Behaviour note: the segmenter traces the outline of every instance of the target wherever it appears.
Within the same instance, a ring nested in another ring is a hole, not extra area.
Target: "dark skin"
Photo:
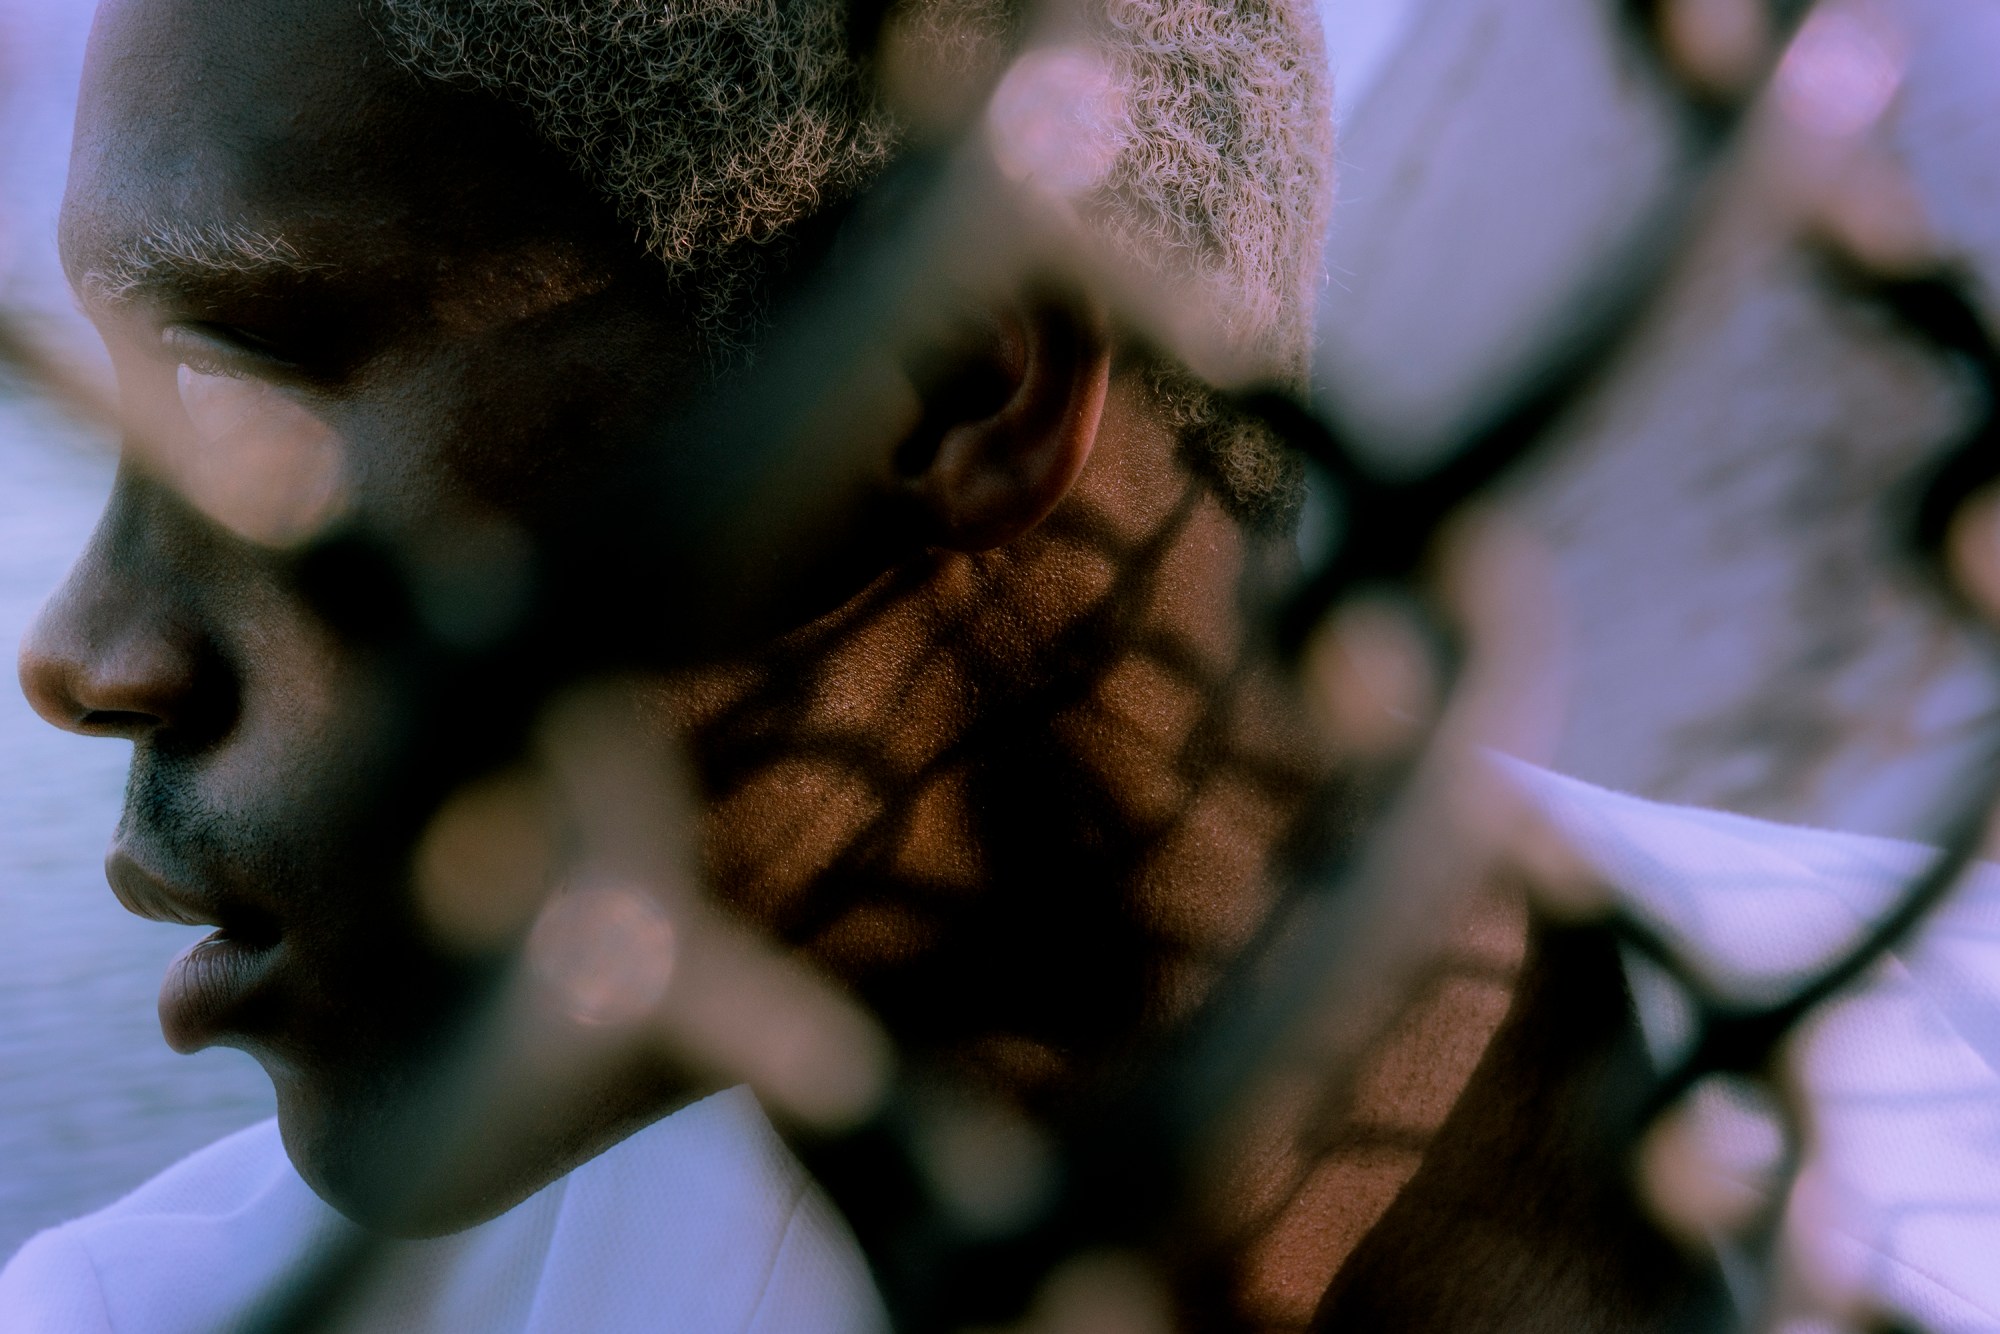
[[[154,915],[199,917],[276,943],[283,962],[218,1027],[167,1022],[168,1041],[184,1050],[225,1040],[253,1052],[274,1077],[288,1142],[308,1180],[337,1200],[370,1132],[366,1123],[443,1031],[470,981],[463,962],[429,942],[402,892],[411,812],[378,810],[367,794],[380,781],[367,722],[384,686],[368,659],[336,644],[299,594],[287,555],[229,530],[179,494],[154,442],[190,433],[175,392],[177,367],[272,386],[333,430],[353,508],[389,534],[471,521],[513,507],[571,449],[585,449],[611,411],[643,410],[677,392],[675,314],[614,223],[516,126],[451,97],[418,98],[365,41],[355,15],[337,7],[275,6],[254,29],[230,7],[108,6],[95,32],[61,240],[82,292],[149,231],[235,224],[283,235],[291,253],[275,264],[160,264],[156,280],[116,302],[93,301],[136,432],[94,542],[23,648],[23,678],[33,702],[59,724],[136,743],[127,803],[108,866],[126,903]]]
[[[161,457],[190,429],[175,390],[178,368],[271,385],[328,426],[339,443],[350,517],[409,543],[498,515],[534,532],[551,477],[586,469],[630,421],[669,417],[704,374],[680,307],[608,209],[503,110],[397,72],[354,12],[298,0],[250,22],[239,5],[112,4],[94,36],[62,229],[65,260],[113,352],[134,434],[104,525],[23,649],[23,683],[57,724],[136,742],[131,792],[112,856],[112,881],[136,908],[212,917],[279,940],[286,964],[216,1031],[168,1031],[183,1048],[228,1040],[272,1070],[290,1148],[314,1186],[366,1213],[342,1182],[373,1137],[368,1122],[443,1029],[471,980],[415,917],[406,862],[428,812],[381,808],[374,726],[388,688],[373,659],[334,636],[301,592],[294,562],[190,501]],[[894,1009],[926,988],[910,922],[883,905],[938,894],[989,854],[950,784],[985,785],[1008,818],[1036,824],[1046,864],[1005,877],[1022,884],[1112,832],[1122,845],[1087,853],[1089,878],[1135,886],[1133,860],[1183,823],[1200,782],[1152,776],[1202,732],[1195,779],[1214,768],[1230,728],[1209,718],[1241,695],[1240,630],[1230,606],[1246,540],[1181,467],[1130,376],[1113,377],[1109,339],[1089,318],[1003,302],[983,323],[991,393],[932,430],[919,471],[881,468],[902,551],[890,569],[855,578],[850,604],[751,653],[683,670],[674,696],[708,784],[711,876],[719,896]],[[1052,1032],[1039,987],[1010,986],[1002,1014],[970,987],[949,1004],[925,1003],[929,1045],[1006,1049],[1020,1080],[1187,1005],[1200,969],[1146,940],[1141,913],[1097,892],[1069,909],[1087,931],[1047,933],[1040,912],[950,911],[959,939],[1002,928],[1022,942],[1021,973],[1101,993],[1076,1012],[1087,1033]],[[148,234],[228,226],[284,240],[278,262],[157,264],[158,277],[108,301],[99,290]],[[1311,776],[1286,744],[1265,739],[1251,756],[1253,828],[1228,841],[1223,867],[1248,883]],[[1257,914],[1226,903],[1171,930],[1189,941],[1245,933]],[[886,466],[917,421],[891,387],[878,444]],[[789,865],[760,858],[753,841],[793,819],[817,822],[815,838],[784,838]],[[1164,784],[1140,838],[1116,805],[1142,783]],[[893,716],[835,728],[893,681],[902,696]],[[1059,707],[1070,720],[1020,754],[1023,712],[1046,724]],[[1111,670],[1142,630],[1152,675]],[[865,806],[826,794],[858,774],[879,789]],[[1053,797],[1089,787],[1093,811],[1046,810]],[[1124,731],[1146,742],[1101,776]],[[509,1191],[517,1197],[552,1173],[540,1163]]]
[[[270,387],[256,402],[338,459],[341,517],[402,550],[455,549],[498,527],[532,538],[562,529],[563,482],[684,408],[708,375],[683,306],[613,212],[503,106],[396,71],[357,9],[307,0],[111,0],[93,34],[61,237],[66,265],[113,355],[131,433],[105,520],[22,649],[22,681],[37,710],[61,727],[134,742],[131,782],[109,864],[113,887],[136,912],[217,924],[255,948],[258,972],[227,1004],[162,1003],[168,1040],[183,1051],[221,1042],[251,1052],[273,1077],[287,1150],[307,1182],[340,1209],[400,1233],[438,1232],[487,1218],[700,1090],[685,1070],[646,1054],[616,1053],[476,1184],[415,1211],[388,1193],[407,1106],[511,962],[519,935],[470,953],[425,916],[411,867],[428,821],[466,773],[412,786],[379,742],[395,687],[380,658],[333,631],[303,589],[294,550],[268,519],[188,482],[205,388]],[[841,564],[751,645],[673,666],[645,696],[687,745],[700,788],[703,878],[719,901],[875,1010],[907,1055],[1044,1115],[1062,1115],[1104,1070],[1194,1015],[1268,913],[1288,842],[1339,766],[1306,721],[1298,687],[1245,627],[1237,594],[1283,578],[1286,542],[1248,534],[1191,469],[1090,299],[1022,282],[978,289],[945,391],[900,348],[880,349],[849,492],[871,517],[871,563]],[[1240,1242],[1211,1315],[1270,1329],[1302,1324],[1342,1258],[1417,1165],[1410,1152],[1365,1191],[1291,1193],[1341,1134],[1281,1113],[1222,1175]],[[1470,1057],[1437,1064],[1420,1100],[1448,1107],[1505,1006],[1506,970],[1482,1006],[1446,1006],[1399,1058],[1422,1065],[1440,1040]]]

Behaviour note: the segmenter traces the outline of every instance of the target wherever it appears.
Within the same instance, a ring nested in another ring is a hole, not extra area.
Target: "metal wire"
[[[856,517],[816,509],[832,491],[797,481],[799,426],[848,376],[857,346],[908,321],[934,297],[973,215],[993,206],[994,185],[948,149],[912,158],[854,211],[827,276],[789,310],[763,358],[688,415],[615,455],[598,473],[574,482],[573,526],[547,536],[527,610],[501,633],[474,648],[448,641],[424,620],[401,552],[377,533],[346,529],[301,552],[298,575],[337,632],[384,653],[404,707],[383,722],[409,802],[428,809],[469,778],[513,760],[527,745],[537,703],[607,671],[680,661],[758,632],[774,589],[744,581],[745,553],[778,544],[803,554],[851,539]],[[925,1171],[922,1152],[940,1072],[911,1066],[864,1125],[836,1136],[801,1135],[801,1154],[859,1235],[899,1329],[918,1334],[1015,1319],[1067,1257],[1107,1247],[1156,1248],[1192,1207],[1196,1167],[1232,1111],[1312,1019],[1340,1006],[1385,931],[1365,915],[1389,893],[1363,847],[1306,868],[1262,941],[1238,966],[1206,1023],[1107,1078],[1088,1112],[1049,1128],[1058,1187],[1035,1213],[998,1232],[966,1227]],[[1453,681],[1463,656],[1449,617],[1418,586],[1415,572],[1450,519],[1539,451],[1615,369],[1669,281],[1752,98],[1720,99],[1677,80],[1660,50],[1657,0],[1615,0],[1625,33],[1682,107],[1687,157],[1669,191],[1583,287],[1540,355],[1423,476],[1384,475],[1333,402],[1262,388],[1231,399],[1311,459],[1340,495],[1345,531],[1273,618],[1272,635],[1293,656],[1357,590],[1391,586],[1427,610],[1443,679]],[[1615,910],[1582,929],[1658,964],[1692,999],[1696,1040],[1641,1096],[1630,1145],[1705,1078],[1731,1074],[1770,1082],[1784,1044],[1803,1022],[1921,928],[1978,854],[2000,786],[2000,745],[1965,782],[1963,807],[1945,823],[1940,854],[1857,943],[1784,998],[1752,1005],[1717,993],[1693,962],[1634,914]],[[1943,269],[1913,277],[1870,273],[1851,256],[1828,252],[1825,282],[1893,316],[1908,336],[1962,367],[1981,390],[1981,416],[1912,505],[1911,548],[1933,570],[1952,515],[2000,473],[2000,359],[1963,274]],[[344,1297],[364,1285],[385,1243],[359,1234],[298,1271],[250,1326],[263,1334],[333,1327]],[[637,624],[598,574],[608,568],[652,588],[686,590],[687,606]],[[0,362],[69,401],[86,402],[27,341],[0,323]],[[1392,826],[1423,766],[1414,759],[1384,777],[1374,821]],[[1741,1241],[1768,1274],[1779,1217],[1767,1212]],[[855,6],[855,49],[872,49],[886,6]],[[1806,18],[1806,3],[1775,0],[1770,13],[1782,34]],[[1742,1296],[1737,1314],[1747,1328],[1766,1318],[1767,1290]],[[1331,1059],[1320,1076],[1332,1091],[1354,1074]],[[837,474],[842,459],[803,459],[813,478]],[[1795,1169],[1801,1131],[1789,1125]]]

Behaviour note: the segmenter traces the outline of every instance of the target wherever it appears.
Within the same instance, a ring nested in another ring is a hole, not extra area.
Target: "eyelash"
[[[161,345],[177,365],[182,365],[199,374],[235,378],[250,378],[258,372],[284,371],[291,365],[256,346],[262,341],[235,329],[217,325],[194,326],[168,325],[161,333]]]

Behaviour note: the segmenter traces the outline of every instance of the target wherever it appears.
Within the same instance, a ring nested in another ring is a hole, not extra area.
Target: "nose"
[[[48,722],[73,732],[138,740],[165,730],[186,728],[195,721],[207,690],[200,637],[174,597],[173,584],[137,544],[121,539],[132,530],[128,505],[117,492],[85,552],[38,616],[20,648],[19,679],[30,705]]]

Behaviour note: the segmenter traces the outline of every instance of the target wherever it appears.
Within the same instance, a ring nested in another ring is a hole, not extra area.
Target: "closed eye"
[[[162,450],[153,461],[164,479],[197,509],[237,535],[266,546],[291,547],[312,537],[334,518],[344,503],[345,452],[333,429],[315,413],[312,392],[299,384],[296,368],[210,329],[173,324],[161,332],[161,346],[173,360],[173,382],[187,430],[175,447]]]
[[[202,375],[238,378],[255,376],[278,377],[299,372],[297,363],[281,355],[270,341],[234,326],[207,323],[182,322],[166,325],[159,336],[163,352],[176,363]]]

